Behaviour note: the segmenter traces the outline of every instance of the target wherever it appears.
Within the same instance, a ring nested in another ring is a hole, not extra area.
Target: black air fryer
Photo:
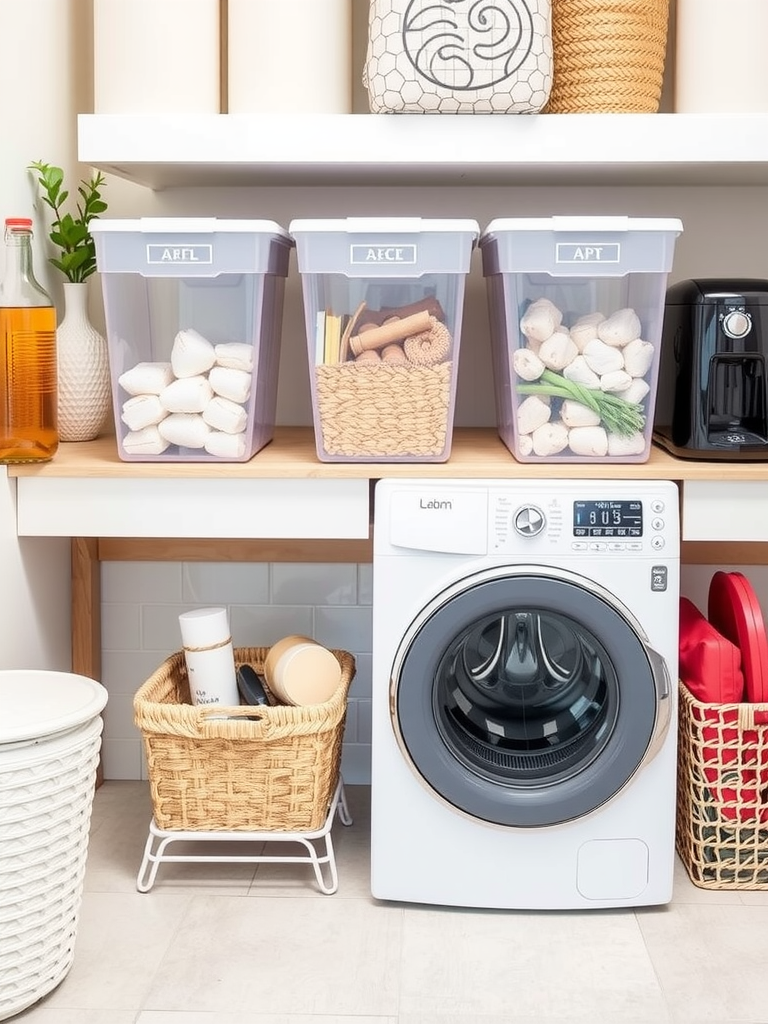
[[[768,354],[768,279],[701,279],[678,282],[667,290],[662,340],[662,374],[674,373],[674,391],[671,427],[657,427],[656,440],[673,453],[686,458],[736,460],[768,460],[768,408],[766,398],[766,358]]]

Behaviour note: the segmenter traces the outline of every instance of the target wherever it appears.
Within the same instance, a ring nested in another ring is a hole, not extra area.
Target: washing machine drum
[[[595,810],[621,790],[651,754],[669,721],[670,687],[664,662],[650,647],[633,617],[616,601],[581,577],[542,570],[536,573],[487,573],[441,596],[419,617],[402,647],[393,672],[393,725],[409,763],[437,794],[467,814],[500,824],[532,827],[568,821]]]

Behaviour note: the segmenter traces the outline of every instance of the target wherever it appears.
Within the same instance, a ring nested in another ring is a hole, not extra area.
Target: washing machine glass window
[[[670,691],[662,659],[652,651],[634,618],[615,598],[585,578],[558,569],[491,569],[437,597],[414,623],[397,654],[393,674],[393,727],[410,765],[441,798],[473,817],[504,825],[534,827],[568,821],[593,811],[615,797],[651,755],[660,731],[668,727]]]
[[[619,703],[615,669],[601,644],[589,630],[565,616],[539,609],[515,609],[471,623],[449,646],[438,667],[433,692],[433,711],[441,738],[451,752],[471,770],[491,781],[509,780],[521,785],[552,783],[586,767],[601,752],[614,729]]]

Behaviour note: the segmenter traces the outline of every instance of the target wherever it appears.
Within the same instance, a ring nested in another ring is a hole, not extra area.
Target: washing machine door
[[[441,798],[471,817],[506,826],[541,827],[583,817],[612,799],[655,752],[670,724],[672,698],[664,660],[650,648],[643,631],[629,611],[605,589],[576,574],[544,567],[504,568],[482,572],[443,592],[415,619],[401,645],[393,666],[390,701],[393,728],[404,755],[414,772]]]

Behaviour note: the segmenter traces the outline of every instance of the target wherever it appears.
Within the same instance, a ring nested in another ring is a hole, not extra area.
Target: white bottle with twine
[[[196,609],[179,615],[179,619],[192,703],[196,705],[213,705],[238,706],[240,702],[237,684],[233,647],[226,607]]]

